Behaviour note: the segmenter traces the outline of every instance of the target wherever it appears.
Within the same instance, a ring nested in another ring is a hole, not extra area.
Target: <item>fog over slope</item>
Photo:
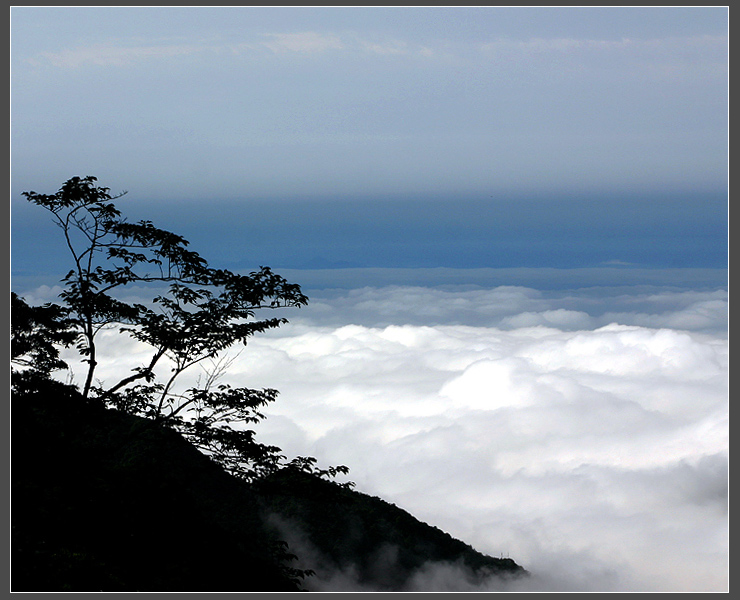
[[[281,447],[288,456],[313,454],[322,465],[347,464],[359,491],[384,498],[491,556],[508,555],[533,574],[528,580],[511,584],[515,589],[549,591],[723,591],[727,589],[728,373],[727,294],[724,289],[635,286],[548,292],[522,286],[474,287],[389,286],[310,291],[310,307],[289,313],[290,325],[252,340],[231,366],[223,382],[278,389],[281,393],[258,430],[263,440]],[[147,355],[141,345],[110,331],[103,340],[104,350],[117,358],[99,370],[101,380],[134,366]],[[418,589],[444,589],[455,567],[430,568]],[[52,291],[37,289],[37,300]],[[349,587],[347,578],[333,582]]]

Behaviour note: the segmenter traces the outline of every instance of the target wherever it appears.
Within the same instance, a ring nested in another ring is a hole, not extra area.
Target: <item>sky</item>
[[[15,8],[11,12],[11,43],[14,186],[54,187],[74,174],[94,174],[114,188],[170,200],[404,196],[412,194],[468,194],[484,198],[508,192],[649,191],[724,190],[726,169],[727,8],[357,8]]]
[[[59,280],[69,266],[56,226],[22,192],[54,193],[69,177],[93,175],[116,195],[124,214],[182,234],[212,265],[241,271],[269,265],[308,292],[309,305],[286,315],[290,324],[251,341],[229,368],[228,383],[280,390],[259,433],[291,455],[316,455],[321,465],[346,464],[359,491],[380,496],[491,555],[507,554],[534,575],[515,591],[726,591],[728,567],[728,7],[574,7],[294,8],[12,7],[11,12],[11,286],[33,304],[58,300]],[[104,332],[100,377],[107,380],[147,359],[147,349],[115,332]],[[464,584],[452,565],[429,565],[416,581],[419,591],[455,589]],[[359,589],[350,573],[332,573],[315,581],[316,590]],[[135,286],[124,297],[142,302],[156,294]]]
[[[93,175],[114,193],[128,191],[124,202],[133,217],[148,218],[180,232],[229,266],[244,268],[258,262],[286,268],[333,267],[589,267],[612,261],[654,267],[722,267],[726,265],[728,73],[728,15],[725,7],[539,8],[287,8],[14,7],[11,11],[11,202],[18,270],[35,250],[26,243],[41,220],[21,196],[22,191],[55,192],[69,177]]]

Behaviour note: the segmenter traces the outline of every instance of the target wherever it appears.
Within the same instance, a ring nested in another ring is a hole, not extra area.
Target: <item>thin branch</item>
[[[157,363],[164,355],[167,349],[161,346],[153,356],[148,366],[143,370],[125,378],[103,393],[103,397],[108,397],[123,387],[140,379],[145,378],[152,374],[153,370]]]
[[[188,359],[185,357],[177,357],[177,365],[173,370],[173,374],[169,379],[163,390],[157,410],[157,414],[161,414],[165,399],[168,396],[169,390],[176,380],[184,371],[210,357],[212,355],[206,354],[193,359]],[[166,418],[171,418],[179,412],[179,409],[173,409],[173,412]]]

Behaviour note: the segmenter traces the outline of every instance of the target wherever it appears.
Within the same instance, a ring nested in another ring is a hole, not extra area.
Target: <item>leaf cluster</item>
[[[35,307],[29,306],[17,293],[11,292],[11,362],[21,367],[33,369],[46,376],[56,370],[67,368],[67,364],[59,357],[59,345],[69,347],[77,337],[77,333],[71,328],[72,324],[67,317],[68,311],[63,307],[50,303]]]

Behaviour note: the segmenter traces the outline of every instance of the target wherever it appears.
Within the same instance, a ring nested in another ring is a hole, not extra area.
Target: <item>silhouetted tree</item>
[[[287,465],[324,476],[347,472],[346,466],[317,471],[312,467],[314,459],[300,457],[287,464],[278,447],[257,443],[253,430],[232,427],[232,423],[253,424],[264,418],[259,410],[277,397],[276,389],[259,390],[216,385],[217,376],[208,377],[204,386],[176,393],[172,385],[185,370],[207,359],[216,359],[221,352],[238,343],[246,344],[251,336],[286,324],[286,318],[255,318],[258,310],[304,306],[308,300],[298,285],[289,283],[266,267],[244,275],[210,267],[205,259],[190,249],[185,238],[154,226],[151,221],[128,222],[113,202],[126,193],[111,196],[109,188],[96,186],[96,177],[72,177],[53,195],[25,192],[27,200],[47,210],[60,229],[73,266],[62,280],[65,323],[75,331],[78,349],[88,367],[81,393],[85,398],[97,399],[120,410],[153,419],[180,432],[193,444],[221,464],[228,472],[250,480]],[[114,326],[152,347],[152,358],[112,385],[95,385],[95,371],[100,359],[96,336],[104,329]],[[131,283],[164,286],[168,291],[153,298],[151,305],[124,302],[113,294]],[[154,370],[165,358],[169,360],[170,374],[160,382]]]
[[[96,177],[74,177],[66,182],[56,194],[51,195],[23,192],[29,201],[48,210],[61,230],[73,260],[73,267],[63,279],[66,288],[61,295],[69,309],[71,319],[80,334],[79,350],[87,357],[88,370],[82,392],[87,398],[92,387],[97,362],[96,334],[110,323],[134,325],[127,330],[135,337],[152,345],[156,350],[151,362],[109,390],[114,391],[138,379],[150,380],[155,365],[165,354],[175,361],[177,375],[188,367],[258,332],[280,326],[286,319],[253,320],[255,309],[306,305],[307,299],[297,284],[290,284],[267,268],[245,275],[210,268],[202,257],[187,248],[188,242],[180,236],[156,227],[149,221],[128,222],[112,202],[126,193],[111,197],[109,188],[95,187]],[[116,299],[111,292],[128,284],[146,282],[170,283],[169,294],[153,299],[161,308],[156,311],[139,304],[127,304]]]

